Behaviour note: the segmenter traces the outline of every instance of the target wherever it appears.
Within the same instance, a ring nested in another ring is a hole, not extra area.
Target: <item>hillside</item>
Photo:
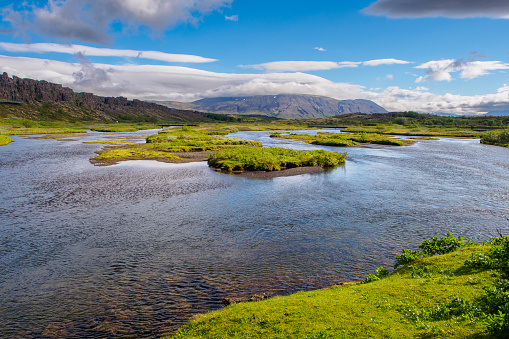
[[[397,257],[397,266],[406,265],[392,273],[382,267],[377,268],[375,275],[371,274],[360,284],[346,283],[321,290],[297,293],[289,296],[277,297],[257,302],[247,302],[228,306],[220,310],[195,317],[174,334],[173,339],[202,338],[391,338],[507,338],[509,323],[507,299],[509,295],[509,282],[507,278],[507,258],[509,247],[509,236],[495,238],[481,246],[461,238],[457,239],[451,234],[443,238],[433,237],[419,246],[422,251],[403,250],[402,255]]]
[[[140,122],[145,121],[150,122],[161,121],[183,122],[206,121],[210,120],[200,112],[171,108],[153,103],[137,100],[129,100],[123,97],[103,97],[88,93],[77,93],[72,90],[61,85],[37,80],[19,78],[15,76],[11,77],[6,73],[0,76],[0,117],[15,117],[27,119],[47,121],[54,120],[74,122],[75,121],[89,121],[108,122],[117,121]],[[15,101],[23,104],[8,103],[8,101]]]
[[[188,103],[170,102],[160,103],[169,107],[191,109],[208,112],[228,114],[263,114],[271,117],[291,119],[312,118],[320,118],[333,116],[346,113],[387,113],[387,110],[373,102],[368,100],[359,99],[353,100],[338,100],[322,96],[306,95],[295,95],[286,94],[273,96],[272,95],[241,97],[208,98]]]

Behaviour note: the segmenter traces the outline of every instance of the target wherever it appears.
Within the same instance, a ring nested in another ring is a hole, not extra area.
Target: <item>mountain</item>
[[[485,114],[485,116],[509,116],[509,110],[503,110],[499,111],[491,111]]]
[[[138,122],[145,121],[154,122],[159,121],[186,122],[209,121],[203,112],[171,108],[153,103],[137,100],[129,100],[123,97],[103,97],[88,93],[76,93],[71,89],[58,84],[30,79],[23,79],[15,76],[11,77],[6,73],[0,76],[0,117],[7,117],[12,116],[26,119],[41,120],[80,121],[117,121]]]
[[[320,118],[333,116],[345,113],[387,113],[387,110],[371,101],[362,99],[350,100],[338,100],[331,98],[321,96],[309,95],[301,95],[281,94],[283,95],[236,97],[208,98],[195,101],[191,103],[169,102],[160,103],[169,107],[185,109],[193,109],[212,113],[235,114],[263,114],[271,117],[291,119],[308,118]]]

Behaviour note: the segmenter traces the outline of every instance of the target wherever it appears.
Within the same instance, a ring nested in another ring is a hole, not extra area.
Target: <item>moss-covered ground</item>
[[[364,143],[375,144],[399,146],[406,146],[414,143],[417,141],[402,139],[396,139],[390,136],[374,133],[368,133],[364,132],[358,133],[331,133],[319,132],[315,135],[301,134],[283,134],[278,132],[271,134],[271,137],[299,140],[307,143],[319,145],[344,147],[351,146],[359,146]]]
[[[490,289],[501,275],[499,270],[484,268],[473,268],[464,264],[474,253],[488,252],[491,246],[474,246],[464,248],[455,252],[423,258],[395,271],[387,277],[365,284],[353,283],[340,285],[321,290],[297,293],[289,296],[272,298],[264,301],[227,306],[223,309],[196,317],[180,329],[172,338],[356,338],[492,338],[487,335],[483,305],[484,288]]]
[[[246,147],[240,148],[226,149],[210,154],[208,160],[209,165],[228,172],[235,171],[278,171],[285,169],[300,167],[316,166],[325,167],[334,167],[345,162],[346,153],[343,154],[334,152],[329,152],[321,150],[309,151],[299,151],[282,148],[264,148]]]
[[[315,166],[332,167],[344,163],[346,154],[322,151],[299,151],[283,149],[270,149],[262,148],[262,142],[225,137],[230,133],[247,127],[242,125],[229,126],[207,125],[200,127],[191,127],[187,126],[162,130],[158,134],[147,137],[147,143],[114,147],[107,147],[97,152],[98,156],[92,159],[93,163],[106,165],[125,160],[151,159],[169,162],[208,161],[210,165],[224,171],[278,171],[290,168]]]
[[[0,146],[6,145],[12,142],[12,139],[7,135],[0,135]]]

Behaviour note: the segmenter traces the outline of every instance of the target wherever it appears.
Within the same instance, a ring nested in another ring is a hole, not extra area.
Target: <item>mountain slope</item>
[[[153,103],[137,100],[129,100],[123,97],[103,97],[88,93],[77,93],[70,89],[57,84],[29,79],[24,79],[14,76],[10,78],[6,72],[0,75],[0,111],[0,117],[12,116],[26,119],[41,120],[80,121],[159,121],[157,120],[183,122],[208,121],[204,114],[200,112],[171,108]],[[19,105],[8,104],[13,101],[23,103]]]
[[[306,95],[293,95],[285,94],[281,95],[240,97],[210,98],[203,99],[190,103],[178,103],[174,102],[164,103],[170,107],[174,107],[192,109],[209,112],[228,114],[263,114],[271,117],[296,119],[301,118],[318,118],[334,116],[339,114],[348,113],[387,113],[387,110],[373,102],[368,100],[359,99],[353,100],[338,100],[322,96]]]

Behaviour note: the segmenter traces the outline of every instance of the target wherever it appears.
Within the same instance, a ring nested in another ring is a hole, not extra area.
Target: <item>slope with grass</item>
[[[172,338],[373,338],[478,338],[507,337],[509,305],[509,282],[499,279],[508,276],[500,266],[506,265],[509,251],[509,237],[500,238],[482,246],[456,238],[449,234],[443,238],[433,238],[421,245],[422,251],[404,251],[398,261],[405,266],[390,274],[383,268],[379,268],[376,275],[371,275],[361,284],[350,283],[310,292],[301,292],[287,297],[277,297],[260,302],[232,305],[220,310],[196,317],[189,323],[181,328]],[[502,251],[505,262],[494,260]],[[445,247],[450,253],[438,255]]]

